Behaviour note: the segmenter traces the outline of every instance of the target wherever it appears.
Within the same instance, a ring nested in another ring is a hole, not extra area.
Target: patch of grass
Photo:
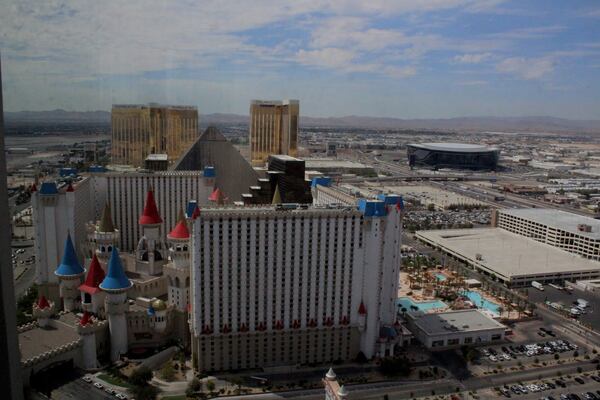
[[[109,374],[100,374],[99,373],[98,378],[110,384],[117,386],[123,387],[129,389],[131,389],[133,386],[127,382],[122,379]]]

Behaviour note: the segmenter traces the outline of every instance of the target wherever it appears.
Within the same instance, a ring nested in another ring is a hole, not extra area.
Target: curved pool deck
[[[401,297],[397,299],[396,303],[398,307],[403,307],[410,311],[412,306],[416,307],[419,311],[428,312],[432,310],[438,310],[442,309],[444,310],[448,308],[448,305],[444,302],[440,300],[435,300],[418,302],[409,297]]]
[[[500,315],[499,311],[500,305],[494,302],[489,301],[484,298],[479,292],[467,290],[460,293],[462,295],[466,297],[477,307],[482,308],[496,315]]]

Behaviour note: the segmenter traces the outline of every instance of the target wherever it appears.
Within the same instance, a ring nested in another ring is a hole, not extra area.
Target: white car
[[[91,383],[92,381],[91,377],[87,376],[85,376],[81,379],[84,381],[88,383]]]
[[[116,393],[115,396],[116,397],[121,400],[126,400],[127,398],[127,396],[121,393]]]
[[[505,353],[502,355],[505,360],[511,360],[511,356],[509,354]]]
[[[489,358],[490,361],[494,362],[498,361],[497,357],[493,355],[490,355]]]
[[[531,384],[526,387],[532,392],[539,392],[541,390],[538,386],[534,384]]]
[[[103,389],[103,385],[101,383],[97,382],[96,383],[95,381],[94,386],[99,389]]]

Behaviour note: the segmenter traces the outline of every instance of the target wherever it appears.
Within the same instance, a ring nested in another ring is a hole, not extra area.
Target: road
[[[28,264],[27,261],[35,254],[34,246],[28,247],[13,247],[12,253],[15,255],[16,264],[13,264],[13,273],[15,297],[17,299],[21,297],[28,288],[32,285],[35,278],[35,261]],[[14,254],[21,249],[25,252],[21,254]]]
[[[76,379],[52,391],[51,399],[68,399],[79,400],[83,399],[88,400],[96,400],[115,399],[115,397],[95,387],[91,384],[85,382],[80,379]]]
[[[447,394],[455,393],[457,388],[461,391],[478,391],[518,382],[536,381],[540,379],[557,378],[560,371],[563,376],[578,373],[578,368],[585,372],[595,370],[597,365],[589,361],[582,361],[573,364],[544,367],[528,370],[514,372],[485,377],[477,377],[462,381],[454,379],[443,379],[432,381],[422,381],[416,382],[396,381],[351,385],[346,386],[353,398],[364,400],[380,400],[386,394],[390,400],[408,399],[416,397]],[[274,393],[269,393],[253,395],[234,396],[222,397],[222,399],[239,400],[243,399],[260,400],[285,399],[289,398],[307,400],[321,400],[323,396],[323,389],[311,389]],[[578,384],[571,382],[574,386]]]
[[[535,303],[543,303],[547,300],[551,302],[559,302],[563,304],[569,309],[572,307],[572,303],[578,299],[584,299],[590,302],[590,306],[588,312],[580,316],[579,320],[591,325],[595,331],[600,331],[600,320],[599,316],[600,310],[600,297],[580,290],[576,288],[572,288],[572,294],[566,291],[556,289],[545,284],[543,292],[532,288],[528,290],[528,298]]]

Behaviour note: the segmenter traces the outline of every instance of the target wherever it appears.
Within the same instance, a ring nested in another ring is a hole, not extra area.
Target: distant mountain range
[[[440,119],[408,119],[377,117],[352,116],[321,118],[301,116],[301,126],[308,127],[356,128],[452,131],[479,132],[491,131],[498,132],[557,133],[569,133],[600,134],[600,120],[576,120],[543,116],[511,117],[463,117]],[[33,111],[5,112],[6,124],[17,123],[110,123],[110,112],[102,111],[89,111],[83,112],[59,110],[47,111]],[[201,125],[248,124],[249,117],[245,115],[214,113],[200,116]]]

